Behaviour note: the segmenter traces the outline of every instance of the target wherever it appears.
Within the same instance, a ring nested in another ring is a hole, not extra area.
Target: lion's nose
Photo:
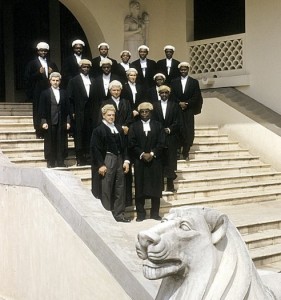
[[[158,244],[160,240],[160,236],[156,233],[152,231],[146,230],[148,231],[143,231],[138,234],[138,240],[141,246],[146,248],[151,244]]]

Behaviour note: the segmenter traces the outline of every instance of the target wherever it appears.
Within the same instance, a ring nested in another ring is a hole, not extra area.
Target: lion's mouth
[[[165,277],[169,275],[178,273],[179,271],[182,267],[182,261],[178,259],[172,259],[170,260],[166,260],[162,263],[157,261],[158,262],[151,260],[146,260],[143,265],[143,273],[146,278],[151,279],[157,279]]]

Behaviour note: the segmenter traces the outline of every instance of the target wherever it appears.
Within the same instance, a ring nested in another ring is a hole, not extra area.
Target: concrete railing
[[[102,299],[153,299],[157,291],[154,285],[143,277],[134,248],[127,247],[132,242],[112,216],[111,212],[105,211],[98,199],[94,198],[90,191],[82,185],[79,179],[73,175],[45,168],[39,168],[19,167],[9,162],[0,151],[0,205],[1,209],[0,228],[0,295],[5,299],[51,300]]]
[[[189,50],[189,61],[191,66],[189,73],[191,76],[200,80],[201,88],[219,87],[249,85],[249,77],[247,74],[245,66],[245,55],[244,57],[245,43],[244,34],[240,34],[238,35],[234,35],[196,41],[187,43]]]

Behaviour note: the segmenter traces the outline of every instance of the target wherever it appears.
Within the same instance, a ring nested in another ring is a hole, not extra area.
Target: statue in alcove
[[[140,2],[132,0],[129,5],[130,14],[125,17],[124,22],[124,49],[129,50],[132,55],[131,60],[133,61],[139,58],[137,50],[139,46],[144,44],[147,45],[148,41],[148,32],[149,16],[147,12],[141,12]]]

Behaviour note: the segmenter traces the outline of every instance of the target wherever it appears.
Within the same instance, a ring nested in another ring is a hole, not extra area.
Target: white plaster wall
[[[81,299],[85,300],[102,299],[130,299],[113,277],[97,258],[73,231],[40,191],[35,188],[4,185],[0,185],[0,207],[1,211],[0,226],[0,295],[8,299],[31,300],[74,300]]]
[[[86,0],[82,1],[76,0],[60,0],[74,15],[77,19],[86,33],[94,57],[98,54],[97,45],[104,41],[110,44],[110,56],[118,60],[120,52],[123,50],[124,32],[124,18],[129,12],[129,0],[106,0],[98,1]],[[171,0],[141,0],[141,10],[146,12],[150,15],[149,44],[150,49],[149,58],[158,60],[164,56],[163,47],[167,44],[173,44],[176,48],[175,58],[182,60],[187,60],[187,50],[186,41],[187,37],[186,26],[186,0],[177,0],[176,2]],[[192,17],[191,10],[189,8],[189,22]],[[189,31],[188,36],[191,36]]]
[[[246,0],[246,37],[245,60],[246,68],[251,77],[250,84],[248,87],[239,88],[242,92],[262,103],[276,112],[281,113],[281,107],[280,103],[281,99],[281,85],[280,81],[281,65],[280,55],[281,51],[281,41],[280,37],[281,19],[281,0]]]
[[[281,148],[281,137],[275,133],[258,123],[216,98],[204,98],[204,102],[202,112],[201,114],[196,116],[195,119],[196,125],[218,125],[220,130],[228,134],[234,140],[239,142],[241,146],[249,149],[252,154],[259,155],[263,161],[272,165],[277,170],[281,170],[281,162],[279,159]]]

